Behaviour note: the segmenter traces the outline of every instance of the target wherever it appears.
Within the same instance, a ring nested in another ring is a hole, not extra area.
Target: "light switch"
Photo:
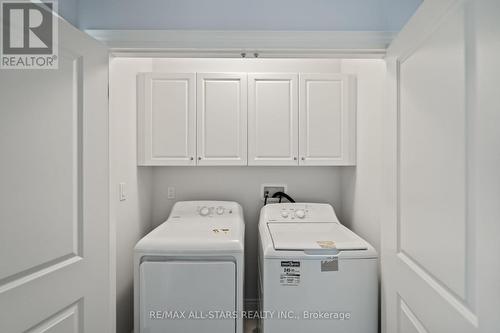
[[[127,197],[126,188],[126,184],[124,183],[119,183],[119,200],[121,201],[125,201]]]
[[[167,190],[167,198],[170,199],[175,199],[175,187],[168,187]]]

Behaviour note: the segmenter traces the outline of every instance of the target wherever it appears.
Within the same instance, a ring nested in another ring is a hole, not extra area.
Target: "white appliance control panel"
[[[197,209],[199,215],[203,217],[212,216],[222,216],[226,214],[231,214],[233,213],[233,209],[229,207],[222,206],[218,205],[220,206],[198,206]]]
[[[262,207],[261,218],[269,222],[308,222],[306,221],[315,222],[339,222],[332,206],[328,204],[308,203],[280,203],[276,204],[270,204]]]
[[[196,221],[202,219],[211,217],[216,218],[234,218],[242,215],[241,207],[238,203],[226,201],[187,201],[183,202],[181,201],[176,203],[172,209],[169,219],[172,220]]]

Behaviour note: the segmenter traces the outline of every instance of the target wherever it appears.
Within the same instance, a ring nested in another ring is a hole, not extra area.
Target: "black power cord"
[[[279,197],[279,203],[281,203],[282,199],[282,198],[286,198],[289,202],[294,203],[295,203],[295,200],[287,194],[283,192],[279,191],[277,192],[275,192],[272,196],[272,198],[276,198]]]
[[[289,202],[294,203],[295,203],[295,200],[284,192],[278,191],[279,192],[275,192],[272,196],[272,198],[276,198],[279,197],[279,203],[283,202],[282,201],[282,198],[286,198]],[[267,202],[269,198],[269,193],[266,191],[264,195],[264,206],[267,205]]]

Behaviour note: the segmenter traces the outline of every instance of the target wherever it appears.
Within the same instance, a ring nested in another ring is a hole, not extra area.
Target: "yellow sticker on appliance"
[[[317,243],[321,248],[326,249],[332,249],[336,248],[336,243],[333,241],[325,240],[327,241],[317,241]]]
[[[219,228],[215,229],[212,229],[212,230],[214,234],[223,235],[230,235],[230,229],[228,228]]]

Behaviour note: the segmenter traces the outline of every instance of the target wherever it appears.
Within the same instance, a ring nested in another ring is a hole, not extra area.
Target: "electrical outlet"
[[[285,192],[286,194],[287,189],[287,185],[285,184],[262,184],[261,187],[261,193],[260,197],[263,202],[267,193],[269,197],[270,198],[274,193],[279,192]]]
[[[168,187],[167,190],[167,198],[170,199],[175,199],[175,187]]]

